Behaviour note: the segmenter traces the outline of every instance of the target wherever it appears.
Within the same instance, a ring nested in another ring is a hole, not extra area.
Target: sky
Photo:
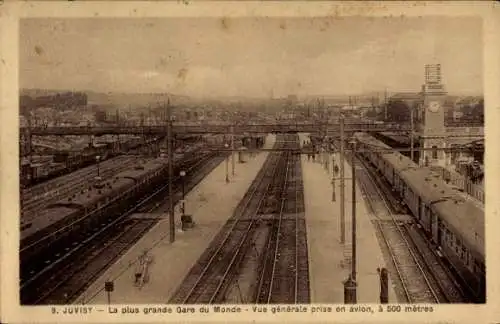
[[[20,25],[20,88],[91,90],[103,92],[165,92],[196,97],[236,96],[255,97],[280,97],[290,95],[344,95],[380,91],[419,91],[424,78],[424,64],[441,62],[444,83],[449,93],[468,94],[483,94],[482,21],[478,18],[456,17],[409,17],[379,18],[357,17],[331,18],[206,18],[124,18],[22,19]]]

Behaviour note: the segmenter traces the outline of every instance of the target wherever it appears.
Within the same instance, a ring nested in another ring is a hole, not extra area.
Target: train
[[[47,163],[32,163],[31,166],[33,169],[33,175],[34,181],[39,181],[39,182],[61,175],[65,172],[66,167],[64,163],[53,162],[51,161]]]
[[[484,218],[484,211],[475,203],[456,188],[446,183],[444,179],[430,167],[420,167],[409,158],[389,147],[369,134],[360,132],[354,134],[359,148],[359,154],[375,168],[385,179],[413,215],[416,222],[422,228],[429,240],[439,253],[446,261],[476,302],[485,303],[485,256],[484,237],[485,233]]]
[[[51,163],[38,164],[36,163],[23,163],[20,167],[20,181],[21,187],[26,188],[76,170],[87,166],[96,163],[96,159],[99,155],[99,161],[103,161],[120,154],[120,152],[133,152],[145,145],[149,145],[162,139],[156,138],[151,138],[145,141],[142,137],[130,137],[125,141],[119,142],[96,143],[91,147],[86,147],[78,151],[66,151],[62,150],[54,153]],[[174,140],[174,148],[187,146],[184,144],[196,145],[196,139],[185,138],[187,140]]]
[[[21,165],[20,170],[20,183],[22,187],[28,187],[51,179],[84,167],[96,162],[96,157],[99,156],[101,161],[103,161],[114,155],[112,148],[112,143],[98,145],[75,152],[67,151],[59,151],[54,154],[52,160],[48,163],[31,163],[33,164],[26,163]]]
[[[108,143],[106,144],[99,144],[92,147],[87,147],[80,151],[75,152],[71,152],[65,151],[57,152],[54,156],[54,162],[64,163],[66,167],[69,172],[88,165],[96,162],[96,158],[99,157],[99,161],[105,161],[108,157],[112,156],[113,151],[112,143]]]
[[[56,242],[69,245],[71,243],[65,241],[76,241],[87,236],[88,232],[95,230],[99,224],[104,224],[111,221],[114,217],[132,208],[146,194],[154,191],[165,185],[165,179],[168,175],[168,158],[160,153],[160,157],[149,159],[131,169],[122,172],[109,179],[97,179],[87,187],[67,198],[47,206],[44,210],[40,211],[36,218],[21,222],[20,245],[20,259],[22,263],[29,261],[32,257],[42,257],[51,254],[50,246]],[[190,151],[182,154],[175,154],[173,159],[174,169],[174,174],[178,174],[178,165],[180,161],[188,163],[205,154],[198,151]]]

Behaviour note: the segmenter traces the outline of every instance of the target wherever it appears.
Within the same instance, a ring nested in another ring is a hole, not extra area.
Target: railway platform
[[[350,164],[345,161],[345,245],[340,244],[340,180],[335,180],[335,186],[336,201],[332,203],[332,172],[327,172],[317,156],[316,161],[308,160],[306,156],[302,156],[302,167],[305,198],[305,214],[308,243],[311,299],[311,303],[344,303],[343,281],[347,279],[350,272],[350,263],[345,261],[351,257],[351,229],[352,193],[351,170]],[[380,283],[377,268],[386,266],[375,232],[375,228],[371,222],[366,204],[358,185],[356,189],[357,240],[357,303],[379,303]],[[389,283],[389,303],[398,301],[390,280]],[[301,143],[306,139],[306,135],[301,135]],[[340,159],[337,154],[337,166]]]
[[[168,218],[162,220],[142,238],[102,275],[81,295],[75,300],[75,304],[107,304],[107,295],[103,288],[106,281],[114,281],[114,290],[111,294],[110,301],[115,304],[144,303],[166,303],[180,284],[190,269],[225,223],[231,217],[234,210],[244,195],[266,159],[268,152],[262,152],[252,157],[247,157],[245,164],[236,164],[235,176],[231,176],[231,168],[229,167],[230,183],[225,183],[225,161],[219,165],[192,190],[185,196],[186,213],[192,215],[195,223],[195,227],[185,232],[181,232],[180,213],[180,206],[175,206],[176,222],[176,240],[172,245],[169,241],[169,223]],[[148,279],[139,285],[135,279],[135,273],[141,256],[145,251],[152,260],[148,267]],[[264,148],[272,148],[275,140],[275,135],[269,135],[266,139]]]

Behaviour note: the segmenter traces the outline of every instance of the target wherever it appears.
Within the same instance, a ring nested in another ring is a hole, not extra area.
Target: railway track
[[[303,243],[305,224],[302,214],[304,210],[300,205],[303,201],[303,189],[299,156],[291,155],[287,159],[281,197],[279,213],[273,223],[273,227],[269,235],[267,246],[255,299],[255,303],[285,303],[289,304],[309,302],[309,285],[308,276],[307,245]]]
[[[179,288],[169,302],[173,304],[184,304],[211,303],[224,298],[222,291],[224,285],[226,289],[234,272],[234,265],[241,256],[246,239],[252,236],[256,221],[256,214],[264,203],[267,190],[270,186],[273,178],[278,169],[279,154],[272,154],[268,158],[242,201],[241,205],[225,227],[215,238],[209,247],[187,275]]]
[[[97,169],[94,165],[71,174],[70,182],[67,177],[68,176],[54,179],[53,187],[43,193],[26,197],[22,197],[23,201],[21,213],[22,213],[22,220],[28,220],[34,218],[39,210],[50,204],[62,199],[72,194],[77,192],[90,183],[97,173]],[[105,162],[101,163],[99,175],[104,178],[108,178],[119,172],[131,167],[135,163],[137,162],[137,159],[129,157],[118,157],[115,159],[108,160]]]
[[[71,246],[62,247],[54,253],[57,259],[48,263],[44,260],[40,260],[38,269],[32,268],[27,278],[21,277],[21,298],[23,304],[66,304],[73,300],[100,274],[119,257],[124,253],[151,228],[159,221],[155,220],[130,220],[129,215],[138,212],[144,213],[154,211],[168,211],[168,200],[161,201],[168,186],[164,186],[146,197],[134,207],[113,221],[109,220],[98,228],[87,238],[73,242]],[[189,161],[182,167],[189,171],[190,178],[186,179],[186,189],[189,190],[197,184],[210,171],[224,159],[216,154],[210,154],[205,157]],[[174,204],[181,198],[179,177],[175,177],[174,182]]]
[[[416,254],[413,248],[405,237],[400,226],[397,222],[382,222],[378,221],[376,223],[386,245],[396,270],[397,275],[403,288],[405,298],[405,302],[412,303],[440,303],[438,292],[432,284],[428,275],[424,270],[424,266]]]
[[[263,254],[261,272],[258,278],[259,282],[255,301],[257,303],[269,303],[273,295],[273,291],[275,283],[275,276],[276,268],[280,266],[278,254],[280,250],[280,242],[281,230],[286,226],[283,221],[283,227],[281,226],[287,197],[286,192],[287,183],[290,166],[288,156],[283,159],[284,165],[278,167],[278,174],[275,175],[273,185],[271,191],[273,195],[279,194],[280,195],[275,217],[271,222],[271,228],[269,232],[266,247],[262,254]],[[292,292],[291,296],[294,300],[296,295]],[[294,283],[292,287],[296,287]],[[294,232],[292,227],[292,233]],[[289,155],[285,153],[284,155]]]
[[[296,238],[297,253],[296,258],[296,268],[298,272],[298,276],[296,286],[296,303],[310,303],[311,299],[310,292],[309,265],[307,233],[305,215],[305,208],[304,191],[302,169],[299,154],[297,157],[298,160],[295,166],[296,170],[295,177],[295,184],[296,188],[295,193],[296,196],[295,201],[295,212],[298,216],[301,214],[305,216],[297,218],[297,225],[295,234]]]
[[[123,224],[121,228],[117,232],[105,231],[99,235],[82,251],[78,253],[78,259],[74,258],[74,263],[65,262],[59,269],[55,269],[49,277],[42,281],[29,293],[37,297],[32,300],[24,300],[30,304],[65,304],[70,302],[82,288],[90,284],[106,269],[108,265],[127,250],[129,246],[138,240],[152,225],[153,221],[135,221],[128,224]],[[109,235],[104,238],[104,232]],[[120,226],[116,225],[115,229]]]
[[[438,290],[440,294],[440,301],[448,303],[461,303],[468,302],[467,294],[461,287],[451,274],[446,266],[443,262],[431,249],[427,240],[418,232],[416,227],[404,224],[404,230],[416,249],[417,253],[422,259],[423,264],[425,265],[425,269],[429,274],[429,278],[434,281],[433,285],[439,288]]]
[[[44,194],[60,186],[62,181],[60,176],[59,178],[54,178],[45,182],[22,190],[21,196],[27,200],[31,199]],[[96,165],[92,165],[77,170],[71,173],[71,175],[76,177],[80,177],[90,172],[95,173],[97,168]],[[111,162],[116,161],[126,160],[126,157],[118,156],[102,162],[100,164],[101,167]]]
[[[379,188],[380,184],[376,176],[369,171],[370,166],[361,159],[356,162],[357,176],[369,205],[369,209],[376,218],[373,222],[392,262],[393,271],[390,272],[396,275],[391,277],[398,287],[403,302],[412,303],[435,303],[464,302],[463,294],[444,264],[431,249],[426,241],[417,231],[412,220],[408,220],[407,215],[402,219],[398,219],[399,215],[394,212],[400,206],[394,206],[395,200],[391,201],[386,197],[390,194],[387,189],[385,193]]]
[[[79,191],[92,182],[97,173],[97,166],[94,165],[78,170],[66,176],[56,178],[39,186],[28,189],[29,191],[25,190],[21,198],[22,200],[21,217],[24,221],[28,221],[36,217],[39,210],[44,208],[49,204],[54,203],[71,195]],[[140,160],[140,156],[123,155],[101,162],[99,168],[99,173],[101,177],[108,178],[131,167]]]
[[[280,152],[270,155],[231,218],[187,275],[169,302],[176,304],[208,304],[225,302],[228,290],[235,282],[240,274],[242,264],[260,231],[269,233],[266,251],[271,251],[270,255],[261,259],[268,266],[261,266],[261,276],[257,277],[262,283],[260,291],[273,302],[305,302],[309,300],[308,268],[306,239],[296,237],[305,234],[305,224],[302,217],[302,226],[298,226],[298,213],[287,215],[284,211],[294,210],[303,205],[294,203],[296,198],[303,198],[298,192],[297,187],[289,187],[290,183],[302,186],[302,182],[292,178],[298,159],[289,153]],[[277,145],[287,147],[290,143],[278,140]],[[266,230],[270,221],[272,225],[272,230]],[[271,278],[263,274],[271,272]],[[299,261],[304,253],[306,258]],[[304,272],[308,277],[303,280]],[[297,255],[299,249],[303,254]],[[292,142],[296,145],[296,137]],[[302,280],[296,280],[299,276]]]

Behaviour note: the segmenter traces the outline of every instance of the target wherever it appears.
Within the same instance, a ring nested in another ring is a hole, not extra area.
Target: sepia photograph
[[[20,179],[20,299],[21,305],[158,303],[181,304],[438,303],[485,303],[484,192],[484,116],[481,19],[440,17],[376,18],[199,18],[83,19],[31,18],[20,19],[19,59]]]
[[[283,315],[357,315],[401,313],[402,318],[436,312],[440,305],[470,305],[478,309],[490,303],[491,273],[486,280],[486,248],[485,177],[491,145],[485,157],[485,123],[491,133],[485,107],[495,108],[489,95],[486,30],[492,29],[480,15],[277,14],[271,15],[243,13],[203,15],[195,4],[179,2],[190,14],[152,17],[140,11],[124,15],[65,15],[21,14],[16,23],[16,67],[9,56],[1,53],[5,104],[11,80],[19,89],[14,95],[18,113],[8,122],[15,132],[2,131],[2,223],[5,227],[7,212],[16,229],[15,244],[5,245],[7,232],[2,232],[2,294],[5,299],[6,251],[16,259],[14,304],[43,307],[47,315],[132,315],[223,315],[244,316]],[[7,174],[6,156],[10,154],[19,174]],[[4,193],[15,176],[17,201]],[[18,136],[7,140],[16,148],[6,149],[6,134]],[[5,210],[5,201],[16,206]],[[10,81],[4,76],[17,71]]]

